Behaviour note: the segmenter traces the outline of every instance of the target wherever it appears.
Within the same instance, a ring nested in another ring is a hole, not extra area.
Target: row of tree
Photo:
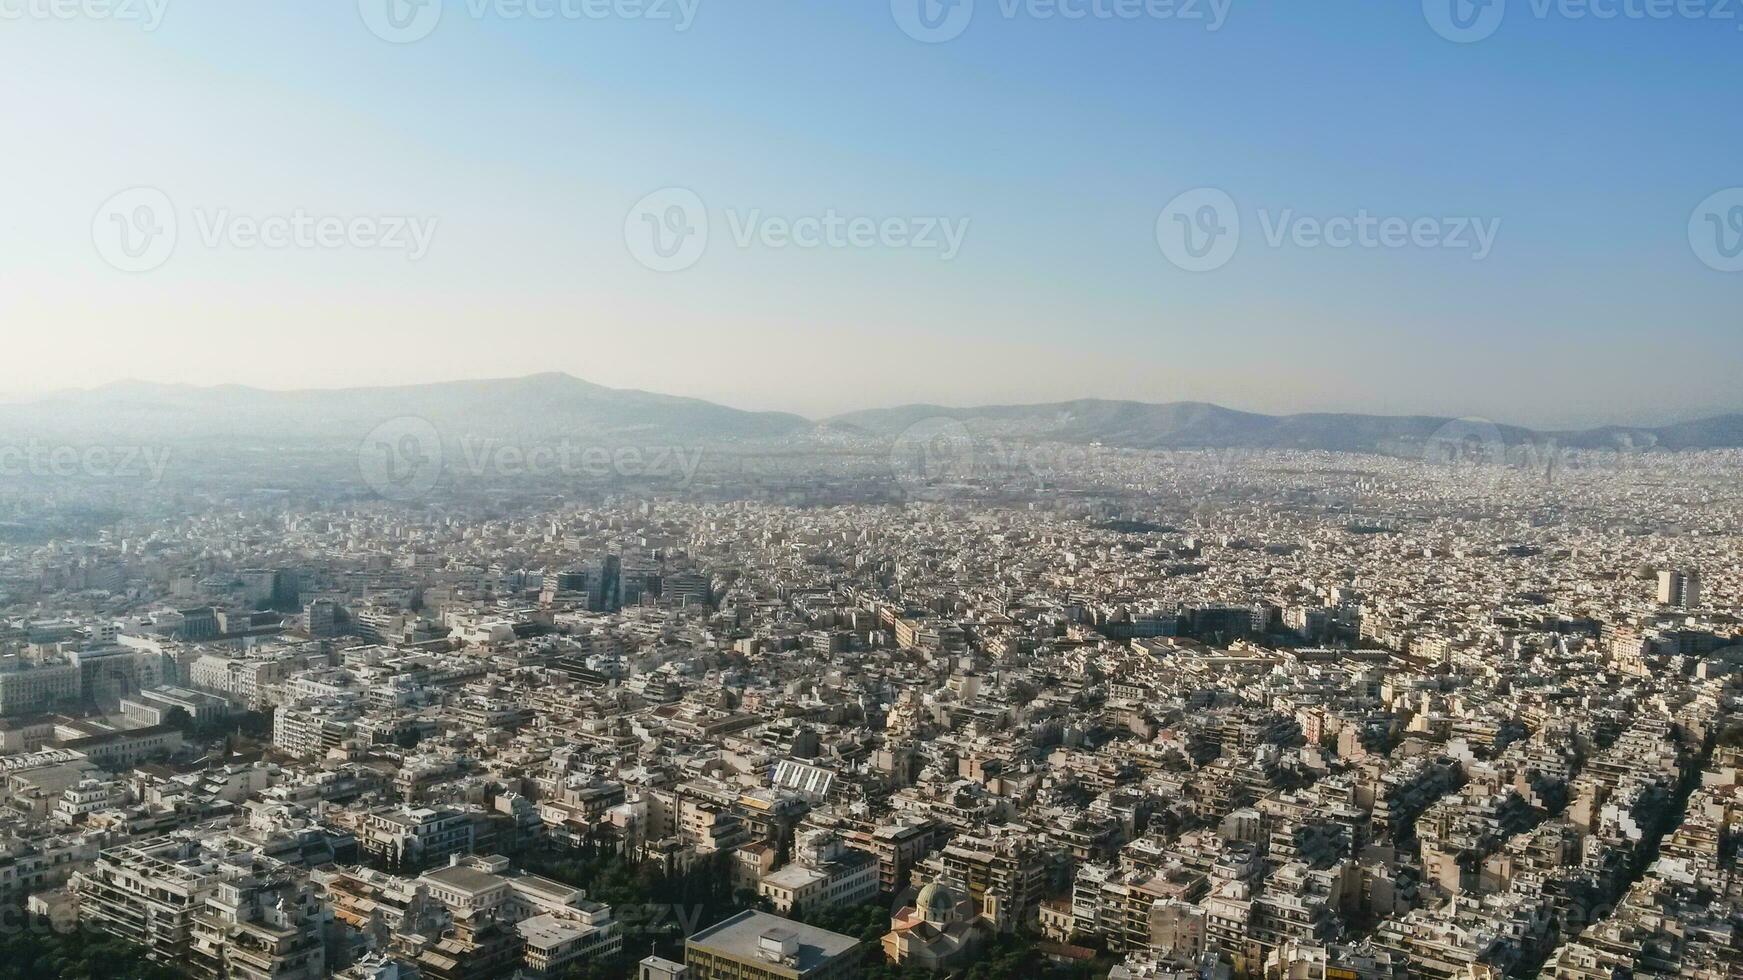
[[[66,932],[56,931],[44,925],[40,928],[23,928],[0,934],[0,980],[43,980],[48,977],[69,980],[186,980],[187,975],[173,968],[149,961],[141,947],[103,934],[82,930]]]

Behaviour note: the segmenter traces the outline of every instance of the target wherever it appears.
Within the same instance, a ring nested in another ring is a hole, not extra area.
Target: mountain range
[[[235,386],[206,387],[124,382],[0,406],[0,437],[108,441],[201,441],[271,445],[352,443],[383,422],[406,416],[427,420],[448,438],[467,436],[505,440],[568,440],[609,444],[666,441],[693,443],[894,440],[918,426],[958,425],[974,435],[1144,449],[1275,448],[1396,454],[1418,452],[1425,441],[1438,438],[1499,440],[1511,445],[1532,441],[1577,448],[1654,447],[1672,450],[1743,447],[1743,414],[1731,414],[1654,427],[1607,426],[1583,430],[1547,431],[1431,416],[1385,416],[1343,413],[1257,414],[1199,402],[1154,403],[1091,399],[1042,404],[957,407],[910,405],[853,412],[818,421],[787,413],[743,411],[698,399],[601,386],[564,374],[548,373],[519,378],[354,389],[277,391]]]
[[[295,444],[347,441],[354,445],[367,432],[387,421],[408,417],[426,420],[452,438],[466,435],[503,440],[547,440],[565,437],[619,444],[654,439],[682,438],[701,441],[780,438],[808,430],[813,423],[796,415],[742,411],[697,399],[605,387],[563,374],[541,374],[521,378],[449,382],[408,386],[318,390],[275,391],[231,385],[210,387],[123,382],[88,390],[64,392],[22,404],[0,405],[0,433],[34,432],[84,436],[105,433],[146,440],[190,439]]]

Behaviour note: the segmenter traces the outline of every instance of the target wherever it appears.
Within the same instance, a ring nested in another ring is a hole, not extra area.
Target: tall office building
[[[256,568],[242,570],[236,574],[242,588],[242,598],[251,608],[270,602],[274,598],[278,580],[278,573],[275,569]]]
[[[1700,578],[1698,572],[1674,570],[1661,570],[1658,574],[1658,591],[1657,600],[1661,604],[1685,608],[1694,608],[1700,604]]]
[[[308,636],[315,639],[332,637],[337,634],[340,617],[339,604],[332,599],[323,599],[312,600],[304,612],[302,625]]]
[[[608,554],[601,558],[597,574],[591,577],[589,593],[589,607],[595,611],[617,612],[622,606],[621,577],[621,556]]]

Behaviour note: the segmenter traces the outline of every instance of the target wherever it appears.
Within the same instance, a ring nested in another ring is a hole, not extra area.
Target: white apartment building
[[[795,861],[762,877],[757,890],[781,914],[809,912],[870,901],[879,893],[879,872],[877,858],[870,853],[846,847],[839,837],[829,831],[817,831],[807,836],[799,848]]]

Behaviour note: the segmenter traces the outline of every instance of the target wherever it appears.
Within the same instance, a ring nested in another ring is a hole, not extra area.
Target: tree
[[[176,706],[169,709],[162,717],[162,724],[176,729],[186,736],[193,736],[195,729],[195,721],[183,707]]]
[[[37,980],[44,977],[56,977],[65,980],[185,980],[186,974],[169,966],[150,962],[143,948],[104,934],[83,930],[62,933],[54,930],[45,922],[36,919],[29,927],[0,937],[0,980]]]

